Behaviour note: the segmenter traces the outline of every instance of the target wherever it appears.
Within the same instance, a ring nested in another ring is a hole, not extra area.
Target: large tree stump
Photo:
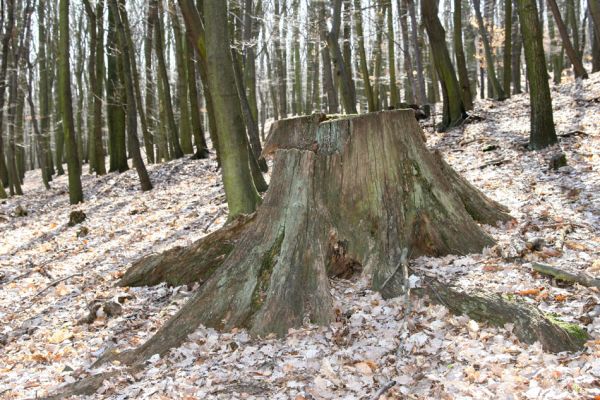
[[[270,188],[254,217],[203,238],[187,250],[178,249],[148,258],[134,266],[122,283],[155,284],[160,279],[180,284],[191,280],[204,282],[200,289],[160,331],[133,354],[119,357],[128,361],[142,360],[179,344],[200,324],[226,330],[235,327],[247,328],[254,335],[283,334],[306,321],[321,324],[328,324],[333,318],[328,276],[346,275],[359,269],[372,276],[372,286],[386,296],[395,296],[404,288],[401,275],[395,276],[402,252],[406,248],[410,257],[474,253],[494,243],[476,222],[488,223],[511,219],[501,207],[480,193],[425,147],[421,130],[410,109],[328,119],[324,114],[278,121],[273,126],[262,154],[274,154],[275,161]],[[185,263],[191,256],[193,268],[186,270]]]

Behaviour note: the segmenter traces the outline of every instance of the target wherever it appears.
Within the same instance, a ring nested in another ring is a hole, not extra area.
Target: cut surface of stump
[[[255,215],[236,222],[200,240],[187,249],[178,248],[146,258],[132,267],[120,283],[142,285],[172,280],[173,285],[198,281],[204,283],[183,308],[168,321],[157,334],[133,353],[118,357],[128,362],[140,361],[178,345],[201,324],[219,329],[245,328],[255,335],[286,334],[289,328],[298,327],[305,322],[327,324],[334,319],[329,281],[329,276],[347,276],[353,272],[362,271],[372,277],[372,287],[387,297],[398,295],[404,288],[403,278],[397,272],[403,248],[412,258],[424,255],[435,256],[478,252],[494,243],[477,222],[492,223],[511,219],[502,207],[482,194],[456,173],[437,155],[428,151],[423,140],[422,131],[410,109],[331,118],[321,114],[278,121],[273,124],[262,154],[274,156],[274,168],[269,190]]]

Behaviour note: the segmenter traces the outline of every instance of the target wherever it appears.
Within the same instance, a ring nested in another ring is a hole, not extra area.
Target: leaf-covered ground
[[[418,259],[411,263],[417,274],[434,274],[465,289],[483,289],[525,298],[528,302],[584,327],[592,336],[584,351],[574,354],[547,354],[538,345],[520,344],[508,326],[497,328],[449,314],[446,308],[415,300],[407,309],[403,299],[384,300],[362,280],[331,282],[340,319],[330,327],[307,326],[291,332],[285,339],[253,339],[243,330],[224,333],[200,327],[184,345],[163,358],[153,357],[144,370],[131,376],[118,363],[90,371],[92,361],[109,348],[124,349],[142,344],[188,299],[195,287],[115,288],[114,284],[134,259],[174,246],[188,244],[223,225],[226,217],[224,194],[215,161],[180,160],[149,167],[155,190],[141,194],[134,171],[102,177],[83,176],[85,205],[69,207],[65,177],[56,178],[48,192],[42,188],[39,171],[27,174],[24,196],[0,202],[0,399],[38,398],[87,375],[109,369],[122,371],[103,385],[93,398],[220,399],[367,399],[393,379],[396,383],[381,399],[420,398],[585,399],[600,396],[600,291],[556,282],[532,272],[531,262],[537,261],[600,278],[600,73],[585,82],[569,83],[552,89],[560,145],[538,153],[525,150],[529,127],[527,95],[515,96],[506,102],[478,101],[474,114],[482,118],[445,134],[435,133],[427,126],[429,146],[440,149],[450,164],[491,197],[509,207],[517,223],[486,229],[499,243],[482,254]],[[569,165],[556,171],[548,169],[549,159],[562,150]],[[67,225],[72,210],[82,210],[88,217],[73,228]],[[95,303],[94,313],[85,321]]]

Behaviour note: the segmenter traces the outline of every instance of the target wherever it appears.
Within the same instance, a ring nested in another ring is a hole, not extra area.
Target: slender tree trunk
[[[543,46],[543,39],[535,0],[517,0],[519,17],[525,52],[525,58],[527,66],[527,75],[529,83],[531,115],[530,147],[535,150],[543,148],[557,142],[552,111],[552,103],[548,81],[548,77]]]
[[[334,0],[333,9],[333,15],[332,28],[326,35],[327,44],[333,64],[340,81],[342,97],[346,113],[351,114],[357,114],[356,99],[355,99],[352,87],[352,78],[346,68],[346,63],[344,60],[339,44],[339,35],[341,20],[341,14],[342,0]]]
[[[275,31],[274,38],[274,55],[277,74],[279,110],[280,117],[286,118],[288,113],[287,104],[287,77],[285,27],[281,23],[282,17],[286,18],[286,0],[281,0],[281,8],[280,5],[280,0],[274,0],[274,27]]]
[[[146,117],[148,128],[148,138],[144,141],[148,163],[153,163],[159,161],[155,154],[154,145],[156,144],[158,136],[156,118],[157,113],[156,106],[156,87],[153,68],[153,59],[152,55],[155,17],[154,14],[158,12],[153,1],[149,1],[147,8],[144,43],[145,77],[145,97]]]
[[[394,32],[393,13],[392,0],[385,0],[385,5],[387,8],[387,23],[388,57],[388,61],[390,84],[390,102],[392,107],[398,107],[400,101],[398,89],[396,81],[396,66],[395,47]]]
[[[600,0],[588,0],[588,8],[594,30],[594,36],[596,41],[600,46]]]
[[[443,118],[441,128],[444,129],[452,127],[462,122],[466,115],[460,89],[445,41],[445,32],[441,24],[437,15],[438,10],[436,0],[422,0],[421,7],[421,11],[429,39],[432,51],[434,64],[441,83],[444,105]]]
[[[425,91],[425,87],[424,70],[422,58],[421,46],[419,46],[418,33],[418,27],[414,2],[414,0],[406,0],[411,21],[411,36],[415,59],[417,73],[416,88],[417,88],[416,93],[417,100],[419,104],[423,105],[427,103],[427,99]]]
[[[80,177],[81,172],[74,128],[73,112],[72,105],[70,79],[71,75],[69,63],[69,0],[59,0],[59,53],[58,51],[60,105],[62,118],[68,169],[69,183],[69,197],[71,205],[83,202],[83,194]]]
[[[103,122],[102,117],[103,93],[104,71],[104,30],[103,26],[104,22],[103,14],[104,10],[104,0],[99,0],[96,5],[96,11],[94,12],[88,0],[84,0],[84,4],[90,21],[90,43],[91,55],[89,61],[89,77],[93,99],[93,125],[92,134],[90,139],[90,172],[93,171],[100,176],[106,173],[102,135]]]
[[[193,152],[189,99],[186,68],[187,64],[184,58],[186,51],[185,47],[186,43],[184,35],[173,0],[169,0],[169,7],[175,41],[175,57],[177,76],[176,106],[179,110],[179,119],[178,123],[179,131],[179,136],[181,143],[181,148],[184,154],[192,154]]]
[[[596,72],[600,71],[600,39],[596,39],[595,37],[592,37],[592,68],[592,72]],[[592,32],[592,36],[596,36],[594,32]]]
[[[376,112],[382,108],[381,94],[384,92],[382,89],[381,79],[383,63],[382,56],[383,31],[384,27],[384,18],[385,8],[381,7],[381,0],[379,0],[375,8],[376,12],[375,27],[375,39],[372,58],[373,62],[373,73],[374,77],[373,88],[373,93]]]
[[[241,214],[248,214],[254,211],[259,201],[259,197],[250,172],[248,154],[248,146],[244,133],[244,127],[235,80],[231,56],[227,12],[227,6],[226,2],[208,1],[204,4],[206,31],[206,50],[208,73],[208,83],[211,90],[219,138],[219,148],[223,172],[223,179],[229,210],[229,219],[233,218]]]
[[[463,47],[462,13],[461,0],[454,0],[454,28],[453,32],[454,46],[456,61],[458,76],[463,102],[466,110],[471,110],[473,107],[472,94],[470,88],[470,84]]]
[[[334,82],[332,71],[330,52],[327,46],[322,46],[321,54],[323,63],[323,88],[327,95],[328,111],[331,114],[337,113],[339,109],[339,105],[337,93]],[[325,23],[325,16],[328,15],[324,2],[321,2],[321,16],[319,19],[319,29],[322,41],[327,43],[327,31]]]
[[[406,77],[407,77],[405,85],[405,101],[411,104],[415,104],[416,102],[415,94],[416,84],[413,72],[413,66],[408,33],[408,9],[406,0],[397,0],[397,5],[399,12],[400,21],[402,36],[404,69]]]
[[[120,49],[123,62],[125,91],[127,98],[127,130],[129,149],[132,159],[134,167],[140,180],[142,191],[147,191],[152,189],[152,185],[141,155],[139,140],[137,134],[137,109],[136,98],[133,79],[132,63],[134,62],[132,52],[129,48],[129,41],[127,37],[124,21],[126,20],[125,13],[125,5],[124,0],[109,0],[115,20]]]
[[[488,37],[487,30],[485,26],[481,12],[479,0],[473,0],[476,17],[483,43],[487,74],[492,83],[494,92],[498,100],[504,100],[506,97],[502,88],[497,78],[490,43]]]
[[[580,50],[579,36],[578,19],[579,19],[575,5],[574,0],[566,0],[567,14],[567,24],[571,34],[572,42],[574,48],[577,54],[577,58],[581,61],[582,57],[582,53]]]
[[[199,96],[196,79],[196,57],[195,46],[191,38],[191,34],[188,31],[187,38],[186,54],[187,66],[187,79],[189,100],[191,111],[191,126],[195,144],[196,150],[194,157],[196,159],[203,159],[209,157],[209,153],[208,146],[206,142],[204,129],[202,124],[201,113],[198,96]]]
[[[522,36],[519,29],[520,22],[519,20],[518,13],[514,11],[513,16],[513,30],[512,34],[513,42],[511,59],[512,63],[512,67],[511,70],[512,74],[513,94],[519,94],[522,92],[521,87],[521,64],[522,42]],[[512,4],[516,6],[516,0],[512,0],[515,2]]]
[[[52,181],[52,176],[54,172],[54,165],[50,149],[51,136],[50,123],[50,110],[49,101],[51,88],[49,82],[49,70],[47,64],[48,60],[46,54],[46,17],[45,19],[46,4],[46,0],[39,0],[38,7],[38,45],[39,85],[38,96],[39,100],[40,124],[41,139],[43,150],[46,154],[46,163],[43,168],[43,172],[46,176],[45,180]]]
[[[552,13],[561,37],[563,46],[573,66],[574,73],[576,78],[587,79],[588,76],[578,55],[570,40],[567,28],[563,21],[557,4],[555,0],[547,0],[550,9]]]
[[[158,71],[163,94],[162,99],[167,120],[167,125],[169,130],[168,135],[170,139],[170,146],[175,150],[173,154],[175,158],[181,158],[184,154],[181,147],[179,137],[177,125],[175,119],[171,96],[171,92],[166,64],[163,40],[163,31],[162,22],[159,16],[161,9],[161,2],[157,0],[152,0],[157,8],[158,12],[155,16],[154,24],[155,38],[154,44],[158,62]]]
[[[503,86],[504,92],[507,97],[510,97],[511,93],[511,68],[512,64],[511,60],[512,56],[512,39],[513,41],[512,32],[512,0],[504,0],[505,7],[504,24],[504,42],[503,65]]]
[[[35,135],[35,150],[38,156],[39,164],[41,168],[42,182],[47,190],[51,189],[49,182],[49,178],[47,166],[47,159],[50,155],[47,150],[48,150],[44,145],[45,140],[39,127],[35,106],[33,100],[33,92],[32,85],[34,81],[33,66],[28,58],[29,70],[29,78],[26,85],[27,91],[27,99],[30,109],[33,128]]]
[[[373,91],[370,80],[370,74],[367,60],[364,37],[362,17],[362,5],[360,0],[354,0],[354,11],[355,29],[358,45],[358,53],[360,61],[360,69],[363,81],[365,96],[367,98],[368,110],[370,112],[376,111],[376,102],[373,93]]]
[[[116,50],[118,46],[115,25],[115,18],[113,10],[109,7],[108,18],[107,49],[107,85],[106,89],[107,99],[107,113],[109,136],[110,172],[118,171],[121,172],[128,170],[126,147],[126,120],[125,105],[126,99],[123,89],[123,84],[122,57]]]

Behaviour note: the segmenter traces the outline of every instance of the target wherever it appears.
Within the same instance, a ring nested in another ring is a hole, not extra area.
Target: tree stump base
[[[270,187],[260,208],[252,216],[243,216],[186,248],[175,248],[137,261],[120,281],[121,285],[150,285],[166,282],[175,285],[198,282],[202,285],[185,305],[151,338],[138,349],[104,354],[94,365],[116,360],[140,369],[146,359],[180,345],[201,324],[219,329],[245,328],[255,335],[284,334],[306,322],[327,324],[334,320],[329,277],[346,277],[359,272],[370,275],[373,289],[388,297],[402,295],[406,289],[405,274],[397,273],[408,257],[474,253],[494,244],[477,223],[491,224],[512,219],[502,206],[485,196],[449,167],[438,153],[429,153],[412,110],[397,110],[355,116],[329,117],[321,114],[278,121],[273,125],[262,154],[274,154],[275,160]],[[448,307],[451,312],[501,326],[508,322],[514,323],[515,333],[525,343],[540,342],[545,350],[553,352],[578,350],[587,339],[587,332],[543,313],[530,305],[490,293],[467,293],[427,277],[423,286],[413,292]],[[91,390],[102,383],[102,376],[92,376],[62,389],[54,398]]]

